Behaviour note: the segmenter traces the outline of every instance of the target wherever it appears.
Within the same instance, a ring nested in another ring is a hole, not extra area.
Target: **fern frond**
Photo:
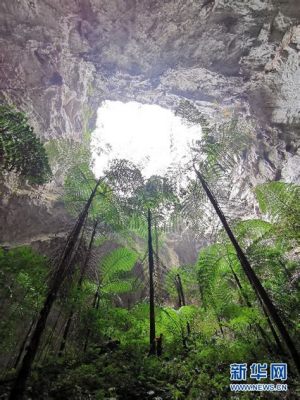
[[[103,260],[100,263],[100,273],[103,282],[108,281],[117,273],[131,271],[136,262],[138,258],[138,254],[132,250],[124,247],[114,250],[105,256]]]

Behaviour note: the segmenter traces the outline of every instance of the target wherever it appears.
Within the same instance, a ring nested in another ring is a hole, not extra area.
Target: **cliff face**
[[[289,134],[300,121],[300,74],[299,61],[300,39],[300,6],[298,0],[215,0],[174,0],[170,1],[136,0],[41,0],[3,0],[0,5],[1,17],[1,88],[2,96],[19,104],[28,112],[44,137],[67,135],[80,136],[85,118],[89,117],[89,110],[94,114],[102,99],[115,99],[123,101],[131,99],[174,107],[181,96],[208,107],[217,102],[224,106],[234,104],[248,108],[263,123],[285,125]]]
[[[16,104],[30,115],[31,121],[40,135],[45,138],[66,136],[80,139],[85,124],[94,125],[97,109],[103,100],[134,100],[146,103],[153,103],[170,108],[175,108],[182,97],[188,99],[213,117],[228,109],[235,109],[247,116],[252,115],[257,121],[257,147],[253,159],[253,172],[260,179],[284,178],[289,181],[299,180],[300,157],[297,153],[297,136],[300,132],[300,2],[296,0],[100,0],[2,0],[0,7],[0,35],[1,99]],[[243,178],[237,173],[237,180]]]

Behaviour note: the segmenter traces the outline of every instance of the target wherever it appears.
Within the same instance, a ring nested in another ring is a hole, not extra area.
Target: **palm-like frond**
[[[121,247],[114,250],[106,255],[100,263],[99,270],[99,279],[101,283],[102,290],[104,293],[113,294],[129,292],[133,290],[136,280],[133,276],[132,271],[138,259],[138,254],[134,251],[125,247]]]
[[[224,305],[228,304],[232,301],[232,297],[228,288],[228,282],[229,268],[224,256],[225,249],[217,244],[215,245],[209,246],[201,251],[198,258],[197,264],[198,280],[200,292],[203,304],[206,308],[211,305],[216,308],[221,309]]]
[[[274,228],[272,223],[258,219],[252,219],[250,220],[239,221],[238,223],[234,224],[233,229],[237,239],[244,249],[245,251],[249,247],[255,244],[265,238],[267,240],[272,238],[274,232]]]
[[[104,257],[100,264],[100,273],[102,280],[109,279],[118,273],[131,271],[138,258],[138,254],[132,250],[127,248],[122,247],[112,251]]]
[[[295,184],[280,182],[271,182],[260,185],[255,188],[255,192],[258,200],[261,211],[269,216],[273,222],[277,223],[279,227],[285,231],[285,236],[289,236],[298,240],[300,240],[299,234],[300,232],[300,186]]]
[[[102,292],[104,292],[108,294],[118,294],[131,292],[133,289],[135,281],[133,278],[124,280],[122,280],[115,278],[116,279],[115,281],[111,281],[104,285]]]

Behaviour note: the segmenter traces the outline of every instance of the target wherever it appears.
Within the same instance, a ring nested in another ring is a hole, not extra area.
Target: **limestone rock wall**
[[[250,111],[263,122],[268,124],[287,125],[289,130],[299,125],[300,79],[299,57],[300,43],[300,3],[296,0],[197,0],[160,0],[2,0],[0,7],[1,97],[17,103],[28,112],[43,137],[67,135],[80,136],[86,119],[90,118],[89,109],[94,113],[103,99],[135,100],[175,107],[179,98],[185,97],[196,102],[228,104],[241,102],[250,106]]]
[[[233,108],[257,121],[257,145],[252,157],[251,171],[237,172],[236,181],[242,181],[246,173],[253,173],[256,180],[271,179],[299,180],[300,86],[300,2],[296,0],[50,0],[2,0],[0,4],[0,100],[14,103],[29,114],[31,121],[39,135],[46,140],[52,137],[72,137],[79,140],[86,126],[93,127],[97,109],[103,100],[134,100],[146,103],[154,103],[174,109],[182,98],[187,98],[214,118],[222,109]]]

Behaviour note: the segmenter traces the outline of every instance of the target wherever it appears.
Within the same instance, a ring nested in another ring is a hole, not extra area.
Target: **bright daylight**
[[[117,101],[106,101],[98,110],[97,126],[96,130],[92,133],[92,148],[97,146],[97,143],[107,144],[106,151],[98,155],[94,150],[94,173],[98,177],[108,165],[109,161],[115,158],[127,159],[139,165],[142,170],[145,178],[155,174],[163,174],[170,165],[175,162],[179,162],[188,156],[189,145],[195,140],[199,139],[201,132],[201,128],[199,125],[190,127],[184,124],[180,118],[174,115],[172,111],[163,108],[157,105],[145,105],[135,102],[124,103]]]

